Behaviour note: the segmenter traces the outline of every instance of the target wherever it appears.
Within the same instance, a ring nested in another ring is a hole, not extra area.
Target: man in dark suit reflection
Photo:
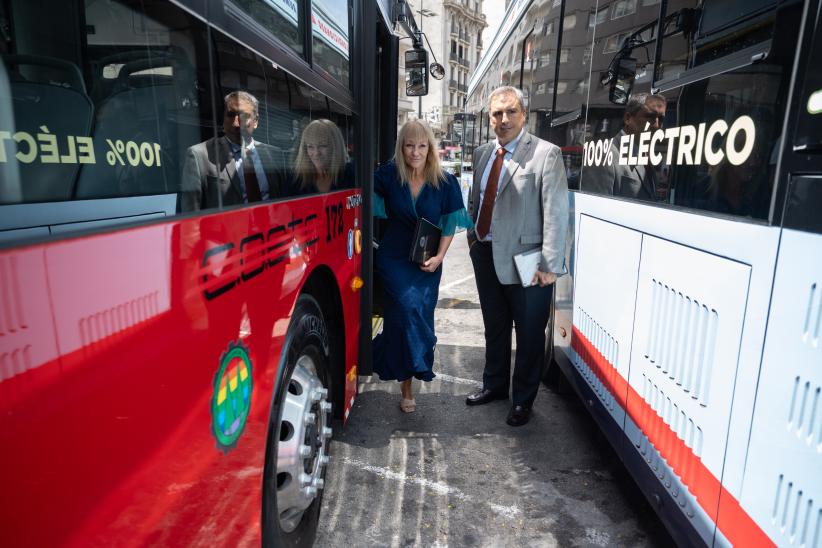
[[[627,103],[623,118],[623,129],[613,138],[610,152],[613,159],[612,163],[583,168],[581,188],[584,191],[620,196],[649,201],[657,201],[656,175],[652,166],[632,165],[619,164],[621,139],[627,135],[635,135],[634,146],[638,146],[638,135],[643,132],[651,132],[662,128],[667,106],[665,97],[661,95],[641,93],[632,95]]]
[[[192,211],[269,200],[279,196],[283,169],[282,152],[275,147],[259,142],[253,138],[253,133],[258,126],[258,99],[246,91],[234,91],[224,97],[223,135],[192,146],[187,150],[182,179],[181,211]]]

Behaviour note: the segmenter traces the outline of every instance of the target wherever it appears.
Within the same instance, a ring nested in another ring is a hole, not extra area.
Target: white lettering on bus
[[[698,165],[704,162],[712,166],[717,165],[725,159],[733,165],[740,165],[748,160],[753,150],[756,137],[756,129],[751,116],[743,115],[736,119],[730,126],[723,120],[717,120],[709,124],[705,123],[646,131],[633,135],[623,135],[617,145],[613,139],[603,139],[584,143],[583,165],[588,166],[622,165],[659,166],[663,161],[663,147],[665,152],[665,162],[669,165]],[[614,150],[618,145],[618,155],[614,158]]]
[[[40,132],[33,135],[25,131],[12,132],[0,130],[0,163],[8,163],[10,154],[21,163],[30,164],[38,161],[43,164],[97,164],[93,137],[68,135],[64,137],[51,133],[48,126],[39,126]],[[161,167],[161,157],[162,151],[160,143],[128,141],[105,139],[108,148],[105,154],[106,162],[113,166],[118,164],[123,166],[127,163],[132,166]],[[16,143],[16,150],[8,154],[6,146],[9,141]]]

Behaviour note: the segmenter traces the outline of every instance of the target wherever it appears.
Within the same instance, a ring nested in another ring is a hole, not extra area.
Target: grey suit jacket
[[[646,169],[653,169],[649,167],[636,165],[619,165],[619,146],[621,138],[626,135],[622,129],[613,139],[610,151],[614,160],[611,165],[603,165],[583,167],[581,175],[581,190],[589,192],[620,196],[650,201],[655,201],[655,190],[645,177]]]
[[[182,177],[181,211],[185,212],[218,207],[219,203],[218,193],[222,195],[222,206],[243,204],[242,184],[237,173],[233,154],[226,138],[222,136],[192,146],[187,150]],[[269,200],[280,196],[283,176],[283,153],[277,148],[254,140],[254,145],[264,170],[269,188]]]
[[[495,270],[500,282],[504,284],[520,284],[512,256],[541,246],[540,270],[561,275],[566,271],[564,265],[569,202],[564,164],[559,147],[525,132],[506,168],[501,175],[492,217],[492,250]],[[476,148],[473,154],[473,181],[468,210],[473,220],[477,221],[482,174],[495,147],[495,143],[491,142]],[[468,231],[469,244],[473,245],[476,240],[474,229]]]

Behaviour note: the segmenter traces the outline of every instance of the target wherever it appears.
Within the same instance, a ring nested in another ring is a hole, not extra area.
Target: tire
[[[331,437],[332,403],[328,400],[333,393],[329,368],[331,361],[329,339],[325,321],[318,302],[309,295],[301,295],[297,301],[285,341],[284,359],[269,422],[264,475],[262,510],[262,534],[263,546],[284,547],[312,546],[316,534],[328,461],[328,448]]]

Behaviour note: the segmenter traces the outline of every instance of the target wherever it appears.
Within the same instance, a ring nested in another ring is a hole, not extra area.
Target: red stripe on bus
[[[647,403],[579,330],[573,325],[572,332],[572,347],[646,436],[665,461],[696,498],[699,504],[729,541],[736,546],[775,546],[773,542],[744,510],[734,496],[722,487],[720,482],[691,450]]]

